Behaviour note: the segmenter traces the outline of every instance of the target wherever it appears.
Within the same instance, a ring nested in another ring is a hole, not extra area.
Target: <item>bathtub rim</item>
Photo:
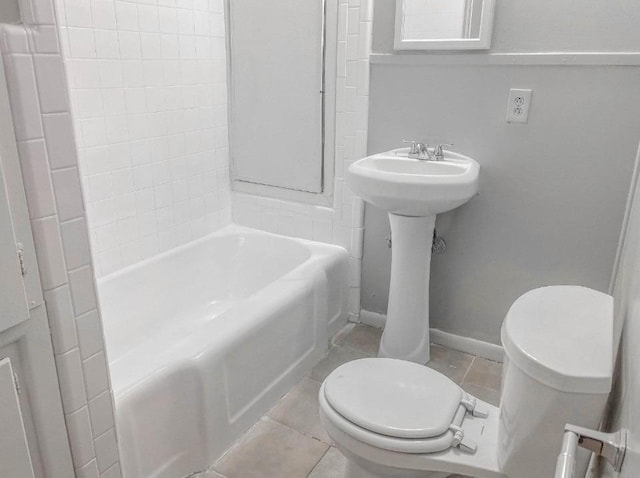
[[[287,241],[287,240],[301,244],[312,250],[315,248],[329,248],[326,250],[341,250],[348,254],[347,250],[341,246],[313,240],[293,237],[252,228],[231,223],[201,237],[153,255],[98,278],[96,278],[97,283],[98,297],[100,293],[100,284],[113,280],[120,276],[149,264],[160,261],[164,258],[177,255],[181,252],[206,242],[216,237],[230,236],[236,234],[247,234],[259,236],[265,236]]]

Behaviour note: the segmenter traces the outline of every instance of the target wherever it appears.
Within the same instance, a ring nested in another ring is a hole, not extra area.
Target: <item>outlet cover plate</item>
[[[527,123],[528,121],[529,112],[532,94],[532,89],[511,89],[509,93],[509,97],[506,116],[506,121],[510,123]]]

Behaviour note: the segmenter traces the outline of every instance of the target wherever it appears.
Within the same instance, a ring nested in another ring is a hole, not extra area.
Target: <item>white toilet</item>
[[[441,478],[454,473],[481,478],[548,478],[553,476],[566,422],[597,429],[611,387],[613,367],[613,299],[608,295],[578,286],[555,286],[532,290],[515,301],[504,320],[501,335],[506,355],[503,369],[502,396],[499,408],[476,399],[443,375],[427,367],[406,361],[382,358],[361,359],[340,366],[326,378],[319,393],[321,421],[329,435],[348,460],[347,478]],[[587,466],[588,454],[583,450],[574,476],[583,476]]]

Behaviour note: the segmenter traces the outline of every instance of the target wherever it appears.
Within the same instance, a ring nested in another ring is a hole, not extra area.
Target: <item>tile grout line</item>
[[[370,358],[368,353],[362,350],[342,344],[335,344],[334,347],[336,347],[344,349],[350,351],[359,353],[364,355],[368,358]]]
[[[329,447],[327,449],[314,465],[313,467],[306,476],[306,478],[310,478],[308,477],[311,476],[318,466],[322,460],[327,454],[331,449],[332,447],[330,444]]]
[[[271,417],[267,414],[262,417],[267,419],[267,420],[282,426],[299,434],[306,437],[319,442],[328,446],[329,447],[333,446],[332,444],[328,443],[317,437],[308,434],[289,425],[282,423],[276,419]]]
[[[461,387],[462,385],[462,384],[467,377],[477,358],[478,357],[474,355],[472,360],[464,374],[460,382]]]

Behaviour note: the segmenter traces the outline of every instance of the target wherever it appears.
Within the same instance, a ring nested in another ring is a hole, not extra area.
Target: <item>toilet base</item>
[[[352,456],[347,456],[348,461],[346,471],[345,478],[447,478],[451,473],[436,472],[420,470],[413,470],[399,469],[382,465],[369,463],[359,463],[358,457],[348,454]]]
[[[339,426],[341,418],[329,405],[321,390],[319,398],[320,404],[320,420],[325,430],[335,445],[344,455],[348,461],[346,478],[444,478],[456,474],[481,478],[508,478],[499,469],[497,461],[498,419],[498,408],[480,401],[489,412],[488,418],[466,417],[464,426],[465,432],[471,440],[479,445],[475,454],[466,453],[452,447],[441,452],[422,454],[396,452],[369,445],[346,433]]]

